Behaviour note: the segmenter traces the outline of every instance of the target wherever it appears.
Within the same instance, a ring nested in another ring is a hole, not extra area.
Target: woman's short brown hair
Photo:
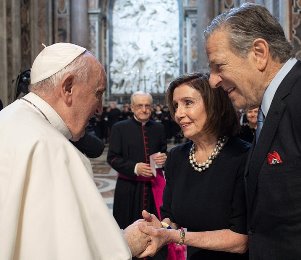
[[[239,123],[237,114],[232,104],[225,91],[221,88],[211,88],[209,84],[209,78],[208,74],[198,73],[192,73],[183,75],[171,82],[168,88],[166,96],[166,100],[172,117],[175,118],[175,108],[173,102],[173,98],[174,90],[181,85],[187,85],[197,90],[201,94],[204,104],[207,115],[207,119],[204,127],[204,131],[209,134],[213,134],[219,137],[222,136],[233,136],[237,134],[239,130]]]

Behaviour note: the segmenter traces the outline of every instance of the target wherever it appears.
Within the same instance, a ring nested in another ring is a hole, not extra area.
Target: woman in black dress
[[[163,221],[159,221],[153,214],[143,211],[144,219],[150,222],[150,226],[143,231],[149,234],[153,238],[149,246],[142,256],[153,253],[163,245],[173,242],[187,245],[187,259],[218,259],[222,260],[229,259],[248,259],[246,252],[247,248],[246,221],[246,211],[243,176],[244,168],[249,144],[236,137],[239,127],[237,115],[226,93],[221,88],[215,89],[210,88],[207,75],[196,73],[179,77],[170,84],[167,94],[167,99],[170,111],[175,120],[181,128],[185,137],[189,139],[189,142],[177,146],[170,151],[165,166],[166,183],[161,210]],[[187,229],[186,233],[183,228]]]

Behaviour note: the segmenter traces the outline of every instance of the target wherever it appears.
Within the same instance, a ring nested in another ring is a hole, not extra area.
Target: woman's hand
[[[148,221],[148,225],[151,226],[153,226],[155,228],[161,228],[162,226],[162,225],[160,221],[155,215],[150,213],[145,210],[142,211],[142,216],[147,223]]]

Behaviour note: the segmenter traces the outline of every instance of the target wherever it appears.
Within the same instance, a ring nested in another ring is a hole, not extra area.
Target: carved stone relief
[[[21,27],[21,42],[22,50],[21,55],[22,55],[21,59],[22,65],[21,63],[21,68],[30,68],[31,64],[31,54],[30,33],[30,14],[29,9],[30,11],[30,6],[29,1],[23,0],[21,3],[20,9],[21,19],[20,23]]]
[[[116,0],[113,8],[112,25],[113,34],[112,37],[112,58],[110,64],[111,94],[130,94],[135,91],[142,90],[155,94],[164,93],[169,82],[179,74],[179,15],[178,4],[176,0]]]
[[[54,29],[55,33],[54,38],[55,42],[70,42],[70,4],[69,0],[56,0],[55,2],[54,15],[55,22],[54,23],[55,27]]]
[[[299,0],[295,0],[293,1],[292,12],[292,43],[294,47],[296,52],[296,56],[300,59],[301,59],[301,1]]]
[[[99,6],[98,0],[89,0],[88,3],[88,7],[89,7],[88,11],[89,27],[89,49],[98,59],[100,58],[99,49],[99,45],[100,29],[100,22],[101,10]]]
[[[199,59],[198,51],[198,47],[197,22],[198,22],[196,9],[192,10],[186,12],[185,16],[184,37],[183,48],[184,46],[184,71],[189,73],[194,72],[198,70],[198,57]]]

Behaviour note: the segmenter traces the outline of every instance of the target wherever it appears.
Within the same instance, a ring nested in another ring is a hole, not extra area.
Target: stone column
[[[8,101],[10,102],[14,101],[16,92],[16,85],[15,85],[18,74],[21,72],[21,37],[20,14],[20,1],[18,0],[12,0],[11,3],[12,4],[11,11],[11,42],[10,46],[8,46],[10,49],[8,58],[10,61],[11,66],[10,69],[11,70],[8,74],[8,83],[11,82],[13,83],[9,84],[8,85]]]
[[[8,102],[7,85],[7,55],[6,28],[7,24],[6,19],[6,0],[2,1],[0,1],[0,69],[0,97],[5,107],[5,104],[6,106]]]
[[[71,42],[87,48],[89,47],[89,36],[88,15],[88,4],[87,0],[72,0],[71,3]]]
[[[208,71],[208,65],[207,56],[205,51],[203,33],[204,29],[209,25],[211,21],[215,16],[215,7],[214,2],[216,1],[208,0],[198,0],[197,5],[197,10],[198,16],[197,14],[198,19],[197,23],[198,27],[198,48],[199,52],[198,55],[199,65],[200,71],[205,72],[203,71]]]

